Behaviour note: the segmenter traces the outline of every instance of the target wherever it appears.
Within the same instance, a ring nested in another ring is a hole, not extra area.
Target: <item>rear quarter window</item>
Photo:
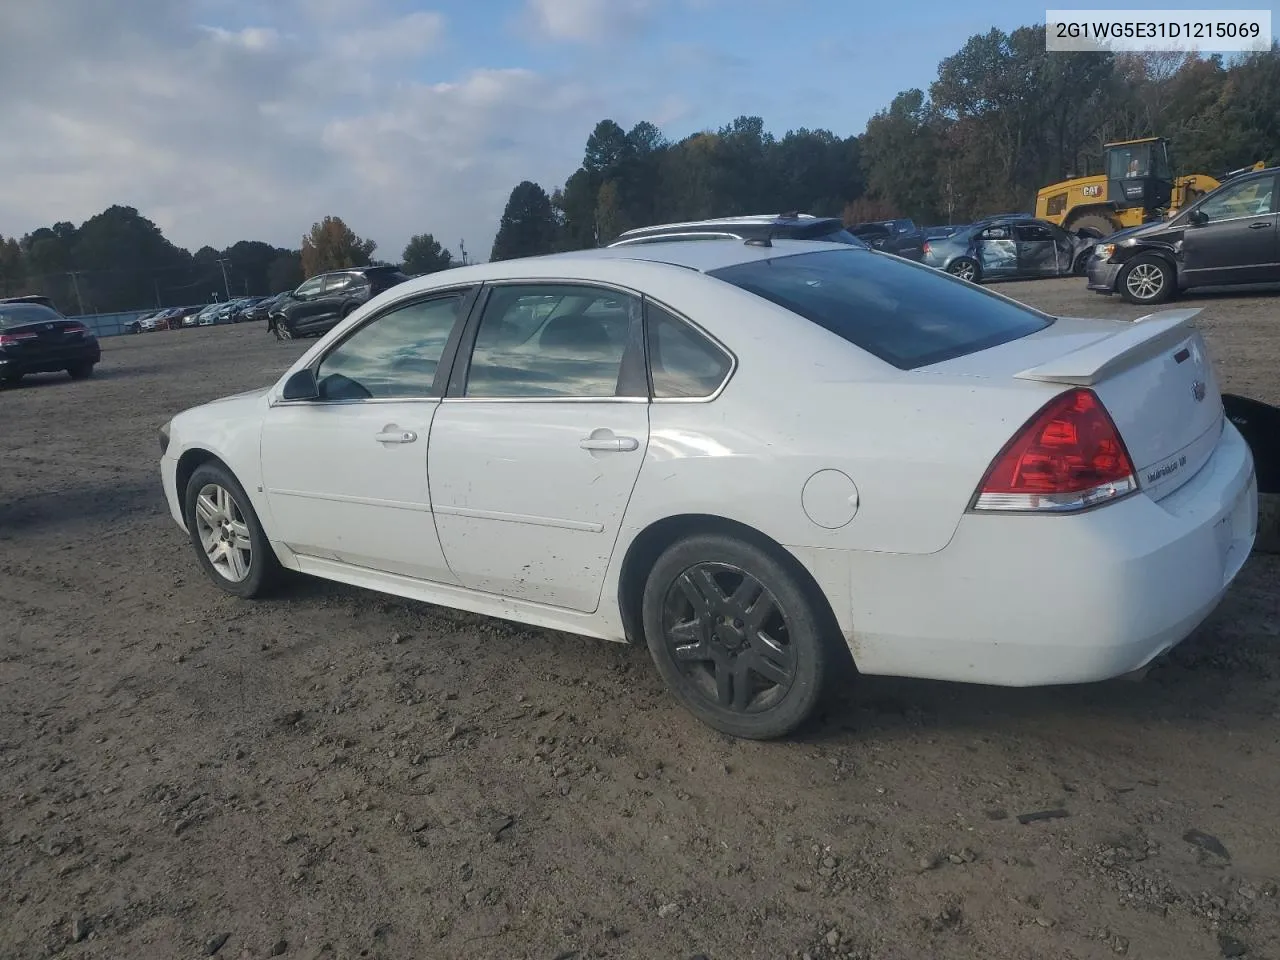
[[[933,269],[859,250],[830,250],[742,263],[708,272],[712,276],[786,308],[899,369],[913,369],[987,349],[1037,332],[1051,324],[1053,318]]]

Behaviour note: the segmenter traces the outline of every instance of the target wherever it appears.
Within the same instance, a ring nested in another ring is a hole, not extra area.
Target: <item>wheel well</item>
[[[179,458],[176,471],[176,490],[179,503],[183,503],[185,499],[185,491],[191,477],[197,468],[206,462],[214,462],[224,467],[227,467],[219,458],[209,451],[197,448],[186,450]]]
[[[648,572],[661,554],[676,541],[700,534],[718,534],[743,540],[769,553],[795,575],[808,594],[819,615],[827,619],[829,629],[840,635],[838,622],[823,591],[807,568],[781,544],[752,527],[729,519],[707,514],[683,514],[662,519],[650,525],[633,540],[623,560],[619,578],[618,599],[626,638],[629,643],[643,643],[642,599]]]

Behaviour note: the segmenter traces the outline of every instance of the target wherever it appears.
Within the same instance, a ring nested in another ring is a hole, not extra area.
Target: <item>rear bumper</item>
[[[1091,256],[1087,262],[1087,288],[1096,292],[1105,293],[1114,293],[1116,289],[1116,282],[1121,264],[1111,263],[1105,258]]]
[[[1253,548],[1257,521],[1257,486],[1251,453],[1238,431],[1228,422],[1212,457],[1193,479],[1157,503],[1143,492],[1080,515],[1048,517],[965,515],[948,547],[933,555],[858,557],[851,572],[854,603],[851,649],[861,672],[1009,686],[1028,686],[1099,681],[1140,669],[1190,635],[1215,609]]]
[[[0,375],[8,376],[35,373],[64,371],[69,366],[85,363],[97,364],[101,358],[101,348],[95,338],[93,342],[66,347],[51,348],[28,354],[16,355],[0,350]]]

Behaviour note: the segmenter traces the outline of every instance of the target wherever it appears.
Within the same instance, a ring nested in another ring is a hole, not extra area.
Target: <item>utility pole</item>
[[[68,274],[72,279],[81,317],[86,313],[78,282],[78,271],[68,271]]]
[[[230,261],[221,258],[216,261],[221,268],[224,281],[224,287],[228,301],[232,300],[230,292],[229,283],[226,267],[226,265]]]
[[[160,309],[162,306],[158,279],[154,279],[153,282],[155,292],[157,309]]]

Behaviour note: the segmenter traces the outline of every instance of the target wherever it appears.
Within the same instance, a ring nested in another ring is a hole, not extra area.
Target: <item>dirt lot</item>
[[[185,539],[163,510],[155,428],[180,408],[270,382],[302,346],[275,343],[256,325],[111,338],[95,379],[35,378],[0,397],[0,958],[178,958],[182,957],[427,958],[917,958],[1280,958],[1280,649],[1280,561],[1255,555],[1213,620],[1143,681],[1028,692],[867,678],[813,730],[792,742],[736,743],[702,727],[665,695],[645,653],[304,580],[281,599],[251,604],[221,596],[201,575]],[[1227,387],[1280,403],[1280,297],[1197,297]],[[1086,294],[1078,280],[1001,285],[1001,290],[1061,313],[1137,316],[1142,311]],[[1066,815],[1022,823],[1018,816],[1053,809]]]

